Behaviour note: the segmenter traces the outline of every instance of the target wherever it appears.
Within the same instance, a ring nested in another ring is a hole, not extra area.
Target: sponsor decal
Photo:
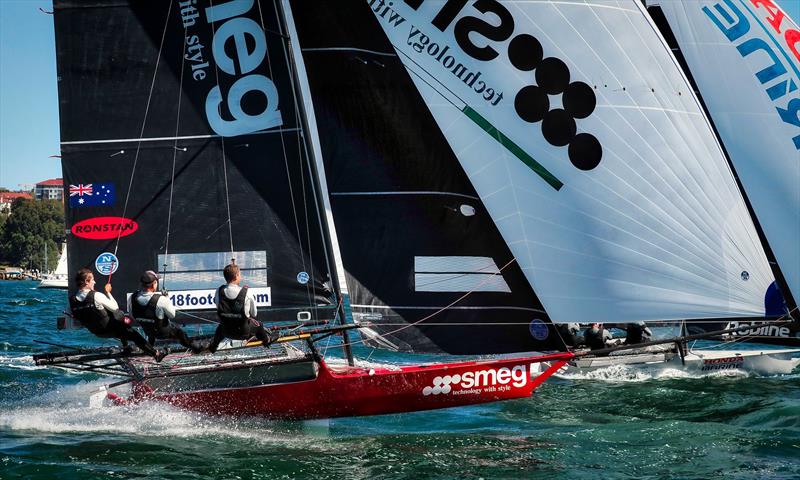
[[[535,319],[530,322],[529,329],[530,333],[533,338],[537,340],[542,341],[546,340],[549,335],[549,330],[548,325],[539,319]]]
[[[97,271],[101,274],[105,276],[109,276],[116,272],[119,266],[119,262],[117,257],[112,253],[104,252],[97,257],[95,261],[95,267]]]
[[[69,205],[73,208],[77,208],[91,206],[110,206],[114,204],[115,200],[115,189],[114,185],[110,183],[96,184],[81,184],[74,185],[69,184]]]
[[[297,275],[297,279],[298,283],[303,284],[307,284],[310,278],[308,273],[303,271],[304,272],[299,272]]]
[[[255,71],[265,71],[267,48],[266,36],[260,24],[259,12],[253,8],[253,0],[233,0],[204,8],[197,6],[197,0],[179,1],[180,28],[185,37],[185,60],[191,68],[191,75],[195,82],[214,82],[205,100],[205,111],[211,128],[220,136],[228,137],[246,134],[283,125],[281,114],[278,108],[279,101],[277,88],[271,79]],[[252,102],[246,99],[258,94],[266,102]],[[253,114],[251,106],[263,104],[262,111]],[[209,40],[207,32],[214,32]],[[209,64],[212,58],[216,65]],[[216,76],[208,72],[217,72]]]
[[[704,359],[701,371],[711,371],[735,369],[741,369],[744,364],[744,357],[739,356],[729,357],[714,359]]]
[[[707,5],[701,9],[709,19],[736,48],[739,54],[760,69],[754,75],[775,107],[777,114],[784,123],[800,128],[800,95],[797,90],[800,79],[800,32],[795,25],[772,0],[724,0],[713,5],[713,10]],[[791,139],[796,149],[800,150],[800,130]]]
[[[748,330],[744,330],[737,332],[733,332],[726,335],[737,336],[743,336],[747,337],[754,336],[779,337],[786,338],[791,338],[791,329],[785,326],[769,325],[762,325],[766,322],[762,321],[745,322],[733,321],[726,324],[725,330],[736,329],[741,327],[752,326],[753,328]]]
[[[96,217],[83,220],[73,225],[71,230],[74,235],[81,238],[92,240],[105,240],[128,236],[132,234],[138,230],[138,223],[130,219],[122,217]]]
[[[370,6],[395,47],[402,54],[401,61],[412,71],[422,70],[430,87],[557,190],[564,184],[507,135],[488,120],[504,116],[496,108],[513,100],[513,109],[503,108],[502,112],[510,112],[519,125],[534,125],[548,143],[555,147],[567,147],[566,155],[576,168],[586,171],[595,169],[602,159],[603,149],[597,138],[589,132],[578,133],[578,121],[590,117],[595,110],[597,101],[593,88],[585,82],[573,79],[575,75],[555,51],[546,51],[538,38],[518,27],[514,14],[499,0],[464,0],[433,3],[426,0],[406,0],[395,2],[368,0]],[[510,87],[508,78],[525,79],[523,84]],[[515,135],[524,141],[521,129]],[[514,88],[513,94],[502,88]]]
[[[192,289],[190,290],[179,290],[167,292],[167,297],[171,302],[176,310],[203,310],[216,309],[214,298],[218,289]],[[272,305],[271,300],[271,287],[256,287],[248,289],[255,301],[256,307],[268,307]],[[132,296],[132,293],[127,293],[128,297]]]
[[[514,387],[520,388],[526,386],[529,380],[527,365],[517,365],[511,368],[505,367],[497,369],[487,369],[465,372],[461,374],[438,376],[433,379],[433,385],[424,387],[422,394],[425,396],[445,394],[460,395],[472,395],[491,392],[509,391]]]

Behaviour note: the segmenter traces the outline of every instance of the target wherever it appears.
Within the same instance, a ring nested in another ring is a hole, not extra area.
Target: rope
[[[166,232],[164,268],[162,274],[163,277],[162,288],[166,290],[167,267],[169,263],[169,246],[171,222],[171,216],[173,200],[175,176],[177,154],[178,150],[178,142],[182,95],[182,88],[184,76],[186,44],[188,42],[182,41],[183,49],[181,55],[181,63],[180,82],[178,92],[177,113],[176,118],[173,151],[173,159],[170,186],[170,190],[168,210],[168,218]],[[183,31],[186,32],[186,27]]]
[[[170,2],[165,21],[154,70],[143,119],[137,144],[136,152],[132,168],[122,216],[124,218],[126,217],[129,201],[136,169],[140,152],[140,149],[145,129],[153,92],[164,44],[173,2],[170,0]],[[117,255],[119,245],[122,232],[120,227],[118,234],[114,250],[114,255]]]
[[[227,171],[227,164],[225,146],[225,137],[220,136],[222,156],[223,172],[225,192],[227,212],[227,219],[229,234],[230,246],[230,250],[232,257],[234,253],[234,248],[232,228],[231,212],[230,208],[229,189]],[[215,62],[214,67],[215,78],[217,86],[219,86],[219,71],[218,66]],[[216,36],[215,23],[212,20],[211,25],[212,33]],[[210,0],[209,5],[214,8],[214,1]],[[235,258],[231,258],[233,263],[235,262]]]

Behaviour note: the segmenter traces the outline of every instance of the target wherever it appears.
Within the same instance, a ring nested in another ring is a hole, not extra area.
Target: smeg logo
[[[592,88],[588,84],[578,81],[570,82],[570,70],[560,58],[552,57],[545,58],[541,43],[533,35],[522,34],[513,38],[509,44],[508,55],[511,64],[517,69],[524,72],[535,72],[534,76],[535,84],[523,87],[516,95],[514,103],[515,109],[521,119],[530,123],[541,123],[542,134],[551,145],[559,147],[568,146],[568,156],[574,166],[582,170],[591,170],[598,166],[602,157],[602,147],[596,137],[588,133],[577,133],[576,119],[588,118],[594,112],[596,105],[596,97]],[[561,95],[563,108],[551,109],[550,95]]]
[[[499,0],[449,0],[442,2],[430,23],[444,33],[452,26],[453,35],[460,49],[474,59],[486,62],[496,60],[500,55],[501,45],[510,39],[507,49],[508,59],[513,67],[525,73],[532,72],[531,84],[524,87],[516,93],[514,103],[516,112],[523,121],[535,124],[541,122],[541,130],[544,137],[551,145],[558,147],[568,146],[568,156],[573,165],[580,170],[591,170],[598,166],[602,158],[603,149],[596,137],[589,133],[578,133],[576,120],[588,118],[596,108],[596,97],[592,88],[584,82],[576,81],[571,82],[571,72],[563,61],[555,57],[544,57],[543,47],[537,38],[527,33],[515,34],[515,17]],[[426,0],[404,0],[405,4],[418,11]],[[562,108],[551,108],[550,96],[561,95]]]

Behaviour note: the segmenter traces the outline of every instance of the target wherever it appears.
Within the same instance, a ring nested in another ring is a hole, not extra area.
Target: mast
[[[313,173],[317,204],[317,214],[325,232],[326,249],[325,247],[326,259],[331,275],[332,288],[337,295],[339,318],[342,325],[353,322],[350,310],[349,297],[344,276],[344,269],[334,220],[328,195],[327,184],[317,128],[305,67],[299,46],[299,42],[292,12],[288,0],[280,0],[276,3],[287,29],[286,45],[291,55],[290,64],[293,68],[301,96],[295,99],[304,127],[304,137],[309,167]],[[343,351],[350,366],[355,365],[348,330],[342,330]],[[328,252],[332,254],[335,263],[331,264]],[[320,209],[325,213],[324,217],[319,215]]]

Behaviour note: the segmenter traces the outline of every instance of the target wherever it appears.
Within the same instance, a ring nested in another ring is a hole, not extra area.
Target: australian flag
[[[69,185],[69,203],[70,207],[75,208],[90,206],[110,206],[114,204],[115,200],[115,189],[113,184],[109,183],[101,184],[85,184]]]

